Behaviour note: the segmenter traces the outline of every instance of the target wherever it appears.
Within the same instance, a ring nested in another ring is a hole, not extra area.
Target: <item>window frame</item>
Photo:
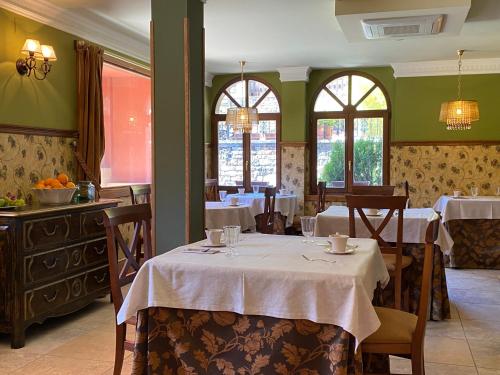
[[[383,185],[388,185],[390,180],[390,142],[391,120],[391,105],[390,98],[386,89],[378,79],[367,73],[354,70],[348,70],[333,74],[323,81],[315,91],[311,101],[309,110],[310,150],[310,190],[312,194],[317,194],[317,122],[321,119],[345,119],[346,138],[345,151],[345,184],[344,188],[326,188],[326,194],[339,194],[343,195],[352,192],[354,174],[352,168],[349,170],[349,161],[353,166],[354,149],[353,151],[354,142],[353,138],[354,132],[354,119],[361,118],[379,117],[383,118],[383,156],[382,177]],[[348,103],[342,111],[335,111],[315,112],[314,108],[318,97],[322,91],[330,82],[344,76],[348,76]],[[360,104],[371,93],[378,87],[386,98],[387,109],[381,110],[356,110],[356,104]],[[375,86],[366,93],[354,104],[350,103],[352,87],[352,75],[360,76],[372,81]]]
[[[149,78],[151,82],[151,88],[153,91],[153,79],[151,69],[144,65],[135,62],[121,57],[111,53],[106,50],[103,55],[103,65],[108,64],[121,69],[129,71],[129,72],[144,76]],[[134,184],[112,184],[114,185],[104,186],[102,188],[103,191],[112,191],[113,189],[117,189],[130,186]],[[153,123],[153,92],[151,92],[151,114],[152,118],[151,122],[152,142],[154,142],[153,137],[153,130],[154,132]],[[152,185],[154,181],[154,170],[153,159],[152,164],[151,178],[152,180],[150,184]],[[153,148],[153,143],[151,146],[151,155],[154,160]]]
[[[218,174],[218,122],[226,120],[226,114],[217,114],[216,109],[219,98],[222,94],[226,94],[233,103],[237,105],[237,101],[226,91],[228,87],[237,82],[241,81],[241,77],[235,77],[224,84],[213,98],[211,113],[211,143],[212,147],[211,154],[211,174],[212,178],[217,179],[218,188],[230,192],[237,192],[238,186],[229,186],[219,185]],[[281,126],[282,110],[281,99],[276,89],[267,81],[259,77],[250,75],[246,75],[244,79],[246,87],[245,98],[245,103],[249,103],[248,90],[248,80],[256,81],[267,86],[269,91],[262,95],[253,107],[258,106],[263,98],[267,96],[269,92],[274,94],[278,102],[280,111],[277,113],[259,113],[259,121],[263,121],[267,120],[276,121],[276,187],[281,186]],[[243,164],[243,187],[248,191],[252,191],[251,182],[251,141],[250,134],[244,132],[243,137],[243,153],[244,157]]]

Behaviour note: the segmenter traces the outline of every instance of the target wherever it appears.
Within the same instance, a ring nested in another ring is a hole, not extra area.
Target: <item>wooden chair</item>
[[[111,294],[115,310],[115,314],[118,314],[123,302],[122,287],[132,282],[138,272],[140,267],[140,263],[136,261],[135,251],[138,249],[137,244],[142,229],[144,241],[143,246],[144,260],[150,259],[152,255],[151,234],[151,208],[149,204],[139,204],[106,209],[104,211],[104,224],[106,229],[110,279],[111,289]],[[114,375],[119,375],[122,368],[125,350],[134,351],[134,343],[126,340],[127,325],[134,326],[135,330],[136,319],[131,319],[126,322],[116,326],[116,337],[115,352]],[[130,223],[134,225],[134,230],[132,240],[128,246],[118,226]],[[125,259],[121,260],[118,259],[119,249],[123,252]]]
[[[434,244],[437,238],[439,225],[439,216],[436,214],[430,221],[426,230],[424,264],[423,267],[422,282],[417,316],[409,313],[393,309],[380,307],[375,307],[381,325],[378,330],[362,342],[362,353],[388,354],[412,359],[412,375],[424,375],[424,340],[433,268],[433,258]]]
[[[406,195],[407,200],[407,204],[406,208],[410,208],[410,201],[409,188],[409,184],[407,180],[404,183],[405,197]]]
[[[352,194],[355,195],[374,195],[393,196],[394,194],[395,186],[389,185],[384,185],[380,186],[353,186],[352,189]]]
[[[130,190],[131,200],[133,205],[138,204],[146,203],[150,204],[151,202],[151,186],[148,184],[144,185],[132,185],[130,186]]]
[[[320,213],[324,211],[325,211],[326,195],[326,182],[322,181],[319,181],[317,187],[318,198],[317,203],[316,214]]]
[[[206,179],[205,182],[205,197],[206,201],[219,201],[217,185],[217,180],[215,179]]]
[[[286,218],[279,212],[275,212],[276,188],[274,187],[266,187],[265,190],[265,202],[264,213],[255,216],[257,227],[257,231],[262,233],[269,234],[285,234],[285,228]]]
[[[349,237],[356,237],[355,221],[355,211],[357,211],[362,221],[371,234],[371,238],[376,239],[383,254],[389,273],[394,280],[395,298],[395,307],[401,310],[402,284],[402,274],[403,270],[411,265],[412,261],[411,257],[402,255],[403,239],[403,212],[406,206],[406,197],[402,196],[388,196],[366,195],[362,196],[356,195],[347,195],[346,200],[349,211]],[[398,211],[397,222],[397,237],[395,246],[388,244],[380,235],[393,216],[396,210]],[[362,208],[389,209],[385,217],[376,229],[366,216]]]

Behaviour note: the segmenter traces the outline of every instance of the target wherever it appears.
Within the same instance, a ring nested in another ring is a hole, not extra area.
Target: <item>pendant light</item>
[[[457,50],[458,58],[458,95],[457,100],[442,103],[440,112],[439,121],[446,123],[446,130],[467,130],[471,129],[471,122],[479,120],[479,113],[478,102],[475,100],[462,100],[462,84],[461,80],[462,66],[462,56],[465,50]]]
[[[226,124],[230,125],[235,132],[251,133],[253,125],[258,125],[259,120],[258,117],[258,112],[256,108],[252,108],[247,106],[246,99],[247,95],[245,89],[244,72],[243,72],[245,61],[240,61],[241,71],[242,95],[243,101],[243,105],[240,107],[232,107],[227,110],[226,120]]]

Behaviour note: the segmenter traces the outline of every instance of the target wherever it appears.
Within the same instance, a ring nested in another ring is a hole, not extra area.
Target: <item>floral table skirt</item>
[[[449,297],[448,296],[443,254],[439,248],[435,245],[433,260],[433,270],[430,299],[430,320],[442,320],[451,318]],[[413,261],[411,266],[405,272],[406,281],[409,288],[409,312],[416,314],[417,312],[422,280],[423,265],[425,250],[425,244],[405,244],[403,248],[403,254],[412,257]],[[380,305],[392,307],[394,303],[394,294],[393,279],[383,291],[381,301],[376,301],[377,305]]]
[[[355,344],[353,336],[337,326],[315,323],[305,320],[293,320],[259,316],[242,315],[228,312],[212,312],[159,307],[139,311],[137,325],[133,369],[134,375],[151,374],[238,374],[302,374],[307,375],[346,374],[362,374],[362,362],[360,350],[354,351]]]
[[[500,269],[500,220],[453,220],[446,223],[449,232],[454,241],[454,245],[450,255],[445,258],[446,266],[454,268],[485,269]]]

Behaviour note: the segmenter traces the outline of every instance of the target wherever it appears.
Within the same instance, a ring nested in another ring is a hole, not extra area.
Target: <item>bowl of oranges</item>
[[[55,178],[48,178],[37,182],[32,190],[34,191],[37,198],[40,203],[53,205],[70,203],[76,190],[77,190],[76,186],[65,173],[61,173]]]

